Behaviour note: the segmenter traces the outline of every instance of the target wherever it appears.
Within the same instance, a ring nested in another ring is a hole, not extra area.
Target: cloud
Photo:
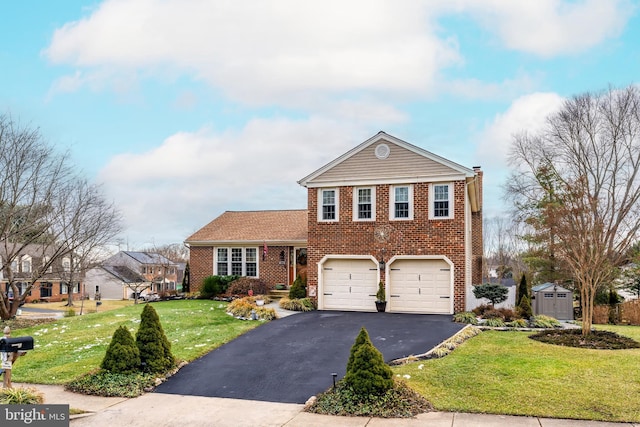
[[[555,93],[533,93],[517,98],[504,113],[497,114],[492,121],[479,136],[479,143],[477,149],[477,157],[483,166],[496,167],[505,167],[507,163],[507,155],[514,135],[523,131],[535,132],[541,129],[549,115],[559,109],[564,101],[562,97]]]
[[[352,98],[365,91],[388,96],[405,97],[430,91],[436,74],[443,68],[460,60],[455,41],[437,38],[427,3],[406,3],[401,7],[384,0],[301,2],[297,0],[269,2],[213,2],[206,0],[107,0],[88,16],[57,29],[48,48],[43,53],[54,64],[69,64],[95,74],[102,69],[140,70],[156,74],[185,73],[223,91],[230,98],[246,104],[259,105],[275,104],[311,108],[316,103],[336,95]]]
[[[627,0],[612,0],[608,1],[596,0],[569,1],[553,0],[519,1],[487,0],[480,2],[473,0],[460,0],[452,3],[449,7],[457,11],[466,11],[488,31],[495,32],[505,46],[510,49],[534,54],[543,57],[548,57],[582,52],[620,34],[635,10],[633,3]]]
[[[194,132],[179,132],[170,136],[158,147],[147,152],[121,154],[112,158],[99,174],[98,180],[103,183],[106,192],[119,206],[127,223],[130,239],[144,241],[152,237],[167,242],[181,241],[226,210],[305,209],[307,204],[306,191],[298,185],[297,181],[363,141],[370,136],[357,125],[340,123],[326,118],[313,117],[305,120],[277,119],[254,119],[240,130],[218,132],[206,127]]]

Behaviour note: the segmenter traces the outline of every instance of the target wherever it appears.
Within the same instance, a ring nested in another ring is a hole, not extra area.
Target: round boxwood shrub
[[[392,369],[384,362],[382,354],[373,345],[364,326],[361,330],[352,347],[347,366],[347,371],[343,381],[349,387],[358,395],[366,396],[369,395],[382,395],[394,386]]]
[[[141,322],[136,335],[136,343],[140,353],[140,357],[144,372],[161,373],[168,371],[175,366],[175,359],[171,352],[171,346],[165,334],[156,311],[149,303],[144,308],[141,315]]]
[[[120,326],[114,333],[101,364],[101,368],[107,371],[115,373],[129,373],[137,371],[141,366],[140,352],[133,337],[129,331],[125,326]]]

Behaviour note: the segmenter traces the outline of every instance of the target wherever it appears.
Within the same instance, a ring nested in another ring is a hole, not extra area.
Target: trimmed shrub
[[[120,326],[114,333],[101,364],[101,368],[107,371],[115,373],[128,373],[137,371],[141,366],[140,352],[133,337],[129,331],[125,326]]]
[[[171,352],[171,345],[165,334],[156,311],[151,304],[146,304],[141,315],[141,322],[138,330],[136,334],[136,344],[140,352],[141,363],[145,372],[158,373],[163,373],[171,369],[175,366],[175,359]]]
[[[244,296],[248,296],[250,289],[254,295],[267,294],[269,290],[266,283],[259,279],[255,278],[244,277],[240,277],[232,281],[229,285],[226,292],[229,295]]]
[[[488,310],[483,313],[482,318],[487,319],[495,319],[506,320],[504,319],[504,315],[500,310],[494,309],[490,309],[492,310]]]
[[[508,296],[508,288],[499,284],[495,283],[487,283],[479,285],[475,285],[473,289],[473,293],[476,298],[481,298],[488,299],[491,303],[494,306],[506,300]]]
[[[394,386],[392,369],[385,363],[382,355],[371,342],[365,328],[363,326],[351,349],[351,352],[347,366],[347,371],[343,381],[349,387],[358,395],[382,395]]]
[[[236,275],[226,276],[219,276],[215,275],[213,276],[209,276],[204,279],[201,291],[200,292],[200,297],[204,299],[209,299],[214,297],[218,295],[226,293],[230,283],[234,281],[240,277]]]
[[[472,312],[476,314],[476,316],[481,317],[483,317],[485,312],[489,310],[493,310],[493,308],[491,305],[487,304],[483,304],[473,309]]]
[[[306,285],[306,281],[302,279],[299,274],[296,278],[289,291],[289,299],[293,300],[296,299],[307,298]]]
[[[453,321],[459,323],[464,323],[468,324],[477,325],[478,323],[477,317],[476,317],[475,313],[471,312],[459,312],[461,313],[456,313],[453,317]]]
[[[520,316],[526,319],[532,318],[533,314],[530,297],[526,296],[523,296],[525,297],[521,298],[520,302],[517,308],[517,311]]]
[[[529,298],[529,292],[526,277],[527,276],[523,273],[521,277],[517,291],[516,304],[516,306],[520,306],[521,300],[525,297]]]

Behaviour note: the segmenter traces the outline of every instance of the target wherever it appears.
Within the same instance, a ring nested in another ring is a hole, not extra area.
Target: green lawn
[[[61,319],[52,323],[12,331],[12,337],[27,335],[33,336],[35,348],[16,362],[12,374],[12,381],[17,382],[53,384],[62,384],[99,367],[111,337],[119,325],[126,325],[135,337],[140,320],[140,315],[144,305],[140,304],[103,312]],[[247,331],[261,324],[261,322],[238,320],[225,313],[226,303],[208,300],[179,300],[156,303],[152,304],[159,316],[164,330],[172,346],[172,352],[180,360],[191,361]]]
[[[408,384],[427,398],[437,410],[482,413],[488,413],[613,421],[640,422],[640,349],[626,350],[585,350],[544,344],[528,338],[529,332],[516,332],[486,331],[464,343],[449,355],[443,358],[415,362],[394,368],[396,374],[409,376]],[[640,341],[640,327],[612,327],[600,325],[600,329],[607,329]]]

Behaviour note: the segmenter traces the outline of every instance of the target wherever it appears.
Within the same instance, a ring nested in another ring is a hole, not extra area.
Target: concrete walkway
[[[45,404],[69,404],[71,408],[89,411],[85,414],[73,416],[70,425],[74,427],[86,426],[97,427],[111,427],[125,425],[136,427],[152,426],[157,427],[182,425],[192,427],[244,427],[306,427],[323,426],[376,427],[380,426],[413,427],[425,426],[436,427],[634,427],[640,427],[640,423],[617,423],[526,417],[478,414],[435,412],[422,414],[410,419],[385,419],[365,417],[340,417],[312,414],[303,412],[304,405],[206,397],[171,395],[156,393],[148,393],[136,398],[107,398],[88,396],[67,392],[60,386],[23,384],[22,386],[33,387],[44,394]]]

